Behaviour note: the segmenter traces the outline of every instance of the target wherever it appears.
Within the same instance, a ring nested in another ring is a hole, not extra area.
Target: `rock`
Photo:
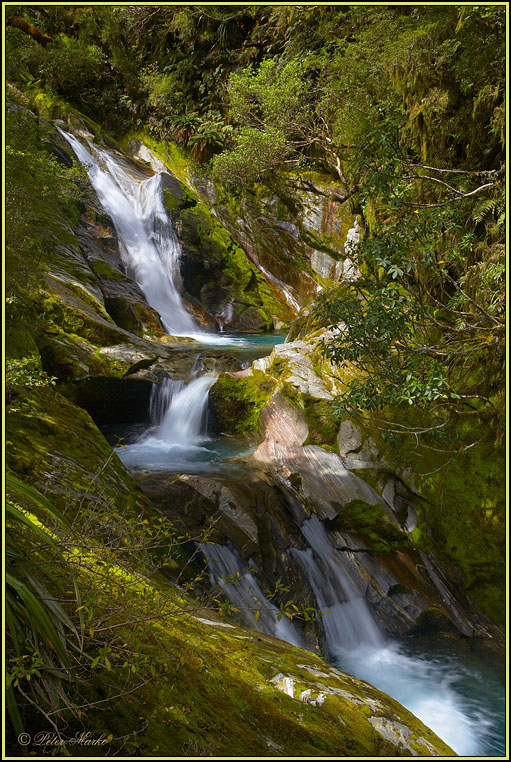
[[[345,458],[348,454],[356,452],[362,447],[362,434],[360,430],[353,422],[348,419],[346,419],[341,422],[337,438],[337,444],[340,457]]]
[[[336,260],[324,252],[314,250],[310,258],[311,266],[315,272],[323,278],[338,281],[343,273],[343,263]]]
[[[267,407],[262,412],[261,421],[265,434],[265,438],[263,442],[254,453],[254,459],[261,462],[280,464],[286,463],[294,457],[307,437],[308,427],[302,412],[280,395],[274,395]]]
[[[124,377],[134,374],[143,369],[147,369],[151,367],[158,359],[156,356],[151,358],[144,358],[135,363],[129,367],[127,371],[124,373]]]

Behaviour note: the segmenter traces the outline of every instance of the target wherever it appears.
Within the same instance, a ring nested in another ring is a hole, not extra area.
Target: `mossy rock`
[[[461,571],[460,589],[494,621],[500,623],[505,621],[506,596],[505,577],[505,520],[506,508],[504,478],[505,470],[505,449],[491,423],[478,415],[455,417],[442,433],[442,440],[436,439],[433,433],[425,438],[425,447],[411,448],[409,437],[385,436],[377,429],[366,429],[374,440],[387,470],[401,476],[404,483],[413,479],[413,492],[422,499],[413,506],[419,509],[419,526],[408,535],[411,543],[425,552],[431,552],[442,561]],[[399,423],[410,426],[430,426],[431,422],[422,411],[411,408],[393,414]],[[358,474],[371,483],[371,472]]]
[[[29,356],[39,356],[39,351],[33,333],[27,326],[17,323],[7,327],[5,333],[5,341],[6,353],[9,358],[18,359]]]
[[[367,541],[368,549],[375,554],[390,554],[395,547],[408,547],[408,537],[389,521],[382,506],[378,504],[371,505],[361,500],[352,500],[344,505],[336,517],[327,524],[330,528],[340,532],[346,532],[363,537]]]
[[[237,435],[242,435],[258,430],[260,413],[275,387],[274,383],[270,378],[260,384],[252,377],[244,377],[240,378],[227,374],[221,374],[210,392],[210,406],[216,431]]]
[[[101,500],[110,500],[112,506],[130,510],[136,505],[148,507],[147,502],[134,481],[86,411],[77,406],[50,386],[23,390],[15,399],[15,404],[6,409],[6,466],[24,479],[41,487],[42,491],[55,497],[57,504],[66,512],[72,509],[71,495],[76,500],[91,500],[95,494]]]
[[[459,632],[449,617],[441,610],[435,607],[431,607],[422,612],[419,617],[413,632],[415,634],[422,634],[438,632],[457,633]]]
[[[305,395],[303,398],[304,412],[309,428],[309,434],[305,444],[312,444],[334,448],[339,427],[339,422],[334,416],[334,407],[333,402],[326,400],[319,399]]]
[[[164,333],[160,318],[157,312],[145,303],[141,301],[136,301],[122,295],[119,295],[105,298],[105,307],[108,313],[117,326],[125,330],[136,335],[142,335],[148,331],[160,334]]]

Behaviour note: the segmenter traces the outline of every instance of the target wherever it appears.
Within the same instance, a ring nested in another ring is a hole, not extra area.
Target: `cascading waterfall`
[[[228,547],[211,543],[199,545],[208,562],[212,587],[220,587],[233,606],[240,610],[240,615],[247,625],[264,633],[283,640],[300,647],[306,646],[303,639],[293,625],[286,617],[281,615],[279,609],[267,599],[250,569],[250,565],[244,564],[239,555]],[[257,610],[259,614],[256,620],[255,616]]]
[[[243,340],[229,338],[202,330],[195,322],[184,305],[179,292],[181,246],[164,207],[161,184],[162,172],[147,178],[131,163],[109,150],[98,146],[87,140],[88,149],[75,136],[60,129],[60,133],[70,144],[78,159],[86,168],[91,182],[102,205],[112,218],[119,240],[121,258],[130,276],[138,283],[148,302],[160,315],[165,330],[171,335],[191,337],[208,344],[243,344]]]
[[[349,572],[350,564],[344,551],[338,551],[331,543],[323,525],[317,516],[313,516],[300,527],[310,547],[306,550],[292,549],[307,577],[314,592],[318,607],[323,613],[321,618],[330,655],[334,664],[341,669],[369,682],[398,700],[438,734],[459,754],[478,754],[485,742],[484,735],[485,729],[492,730],[493,725],[490,716],[482,717],[479,706],[475,712],[467,699],[462,699],[454,686],[461,670],[458,663],[447,664],[445,659],[425,659],[410,655],[393,643],[388,643],[380,631],[356,582]]]
[[[293,551],[304,569],[312,587],[320,610],[329,612],[322,619],[329,650],[333,654],[339,649],[351,651],[363,644],[376,648],[383,647],[385,642],[373,618],[363,597],[356,589],[345,567],[345,562],[340,553],[333,548],[321,522],[316,516],[313,516],[300,527],[311,548],[304,551],[297,550]]]
[[[192,380],[187,384],[181,380],[164,379],[162,383],[153,387],[150,406],[151,417],[157,417],[157,426],[150,430],[140,439],[146,443],[152,440],[165,443],[170,446],[185,448],[193,447],[207,440],[205,433],[205,419],[207,411],[208,394],[209,390],[216,380],[215,376],[201,376]]]
[[[79,160],[87,169],[90,180],[103,206],[112,218],[118,235],[122,260],[128,271],[140,286],[149,304],[160,314],[165,330],[174,335],[194,335],[202,333],[184,306],[176,286],[179,275],[179,261],[181,250],[177,237],[169,221],[162,202],[161,173],[147,178],[120,157],[87,141],[89,150],[73,135],[60,130],[69,142]]]
[[[440,658],[420,658],[389,642],[383,637],[366,603],[358,580],[350,572],[350,555],[334,549],[319,518],[314,516],[303,524],[302,533],[309,546],[307,550],[291,550],[309,580],[320,610],[324,612],[322,620],[332,661],[339,667],[369,682],[394,697],[419,717],[460,754],[479,755],[490,749],[501,755],[501,741],[492,739],[496,726],[491,711],[484,713],[483,702],[460,697],[457,683],[466,678],[468,685],[474,685],[474,674],[463,676],[463,665]],[[115,153],[87,142],[87,147],[74,136],[61,130],[80,162],[86,166],[92,184],[103,206],[112,218],[118,235],[121,257],[129,275],[136,280],[150,305],[160,314],[165,331],[175,336],[189,336],[208,344],[243,345],[246,341],[205,332],[195,322],[181,300],[179,266],[181,246],[166,213],[162,198],[162,174],[146,177],[134,164]],[[188,382],[166,379],[154,388],[151,403],[152,427],[134,444],[117,450],[128,467],[184,473],[208,473],[207,463],[214,455],[207,445],[205,420],[209,390],[215,381],[213,376],[194,376]],[[288,619],[278,620],[278,611],[265,596],[250,569],[232,549],[226,546],[207,544],[201,547],[209,562],[212,583],[221,587],[233,606],[240,609],[248,625],[298,646],[305,646],[300,634]],[[260,266],[267,278],[279,286],[289,304],[298,311],[299,305],[287,287]],[[221,323],[230,323],[232,305],[219,315]],[[261,609],[256,621],[253,609]]]
[[[133,444],[118,449],[119,455],[127,467],[138,468],[180,470],[194,460],[205,460],[208,451],[204,446],[208,439],[206,432],[206,421],[209,390],[216,380],[216,376],[203,375],[194,378],[192,373],[192,378],[187,384],[183,381],[166,378],[159,384],[153,386],[150,404],[150,414],[153,425]]]

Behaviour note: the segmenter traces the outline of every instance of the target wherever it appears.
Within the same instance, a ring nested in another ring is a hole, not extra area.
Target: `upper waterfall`
[[[150,305],[160,314],[165,330],[171,334],[191,336],[202,332],[184,306],[176,285],[179,281],[179,261],[181,247],[163,206],[161,187],[161,173],[148,178],[111,151],[94,145],[88,141],[89,151],[74,135],[61,131],[72,147],[79,160],[87,169],[89,177],[102,205],[111,216],[119,238],[121,257],[128,271],[140,286]]]
[[[73,135],[59,128],[60,132],[70,144],[78,159],[86,168],[92,185],[101,203],[112,219],[118,236],[121,258],[130,276],[138,283],[148,302],[160,315],[165,330],[171,335],[191,337],[208,344],[238,344],[244,341],[205,331],[198,325],[185,307],[179,291],[180,281],[179,261],[182,253],[180,242],[165,210],[161,185],[162,172],[147,177],[133,164],[116,153],[87,141],[87,147]]]

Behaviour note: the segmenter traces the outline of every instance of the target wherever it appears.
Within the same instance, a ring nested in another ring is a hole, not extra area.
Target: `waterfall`
[[[119,456],[126,466],[137,469],[150,470],[163,470],[174,473],[189,473],[191,469],[202,470],[204,463],[211,459],[212,454],[204,445],[209,442],[206,432],[206,421],[209,390],[216,380],[216,376],[197,376],[187,382],[166,378],[160,383],[153,386],[150,403],[150,417],[153,425],[133,444],[120,446],[117,450]]]
[[[171,334],[189,336],[202,333],[184,306],[176,285],[179,281],[179,260],[181,252],[180,244],[167,216],[162,200],[161,173],[147,178],[123,158],[106,149],[97,146],[87,141],[89,150],[74,136],[61,130],[62,134],[69,142],[79,160],[87,169],[90,180],[102,205],[112,218],[118,235],[121,257],[130,275],[137,281],[150,305],[160,314],[165,330]]]
[[[153,387],[150,403],[150,415],[156,426],[143,435],[142,441],[156,440],[179,447],[192,447],[206,441],[205,426],[209,390],[216,380],[215,376],[201,376],[192,380],[187,384],[181,380],[164,379],[161,383]]]
[[[289,619],[284,616],[279,620],[280,610],[266,598],[250,569],[250,563],[245,565],[238,554],[229,547],[216,544],[200,544],[201,549],[208,561],[212,587],[220,587],[232,605],[240,610],[240,615],[245,623],[252,628],[300,647],[304,647],[304,641]],[[255,617],[256,611],[260,612],[257,619]]]
[[[347,570],[344,557],[331,544],[322,523],[315,515],[302,524],[301,530],[310,547],[306,550],[293,550],[304,570],[314,592],[319,609],[324,612],[322,619],[329,652],[335,655],[339,650],[352,651],[362,646],[377,648],[384,646],[385,641],[376,624],[363,597],[357,589]]]
[[[478,755],[493,727],[491,717],[479,707],[475,710],[469,699],[461,696],[456,684],[460,674],[459,664],[442,659],[423,659],[395,644],[387,642],[381,633],[357,584],[350,574],[351,563],[345,552],[337,551],[330,542],[322,523],[316,516],[311,516],[300,528],[310,547],[306,550],[293,549],[292,553],[299,561],[313,589],[319,609],[324,612],[321,618],[332,662],[341,669],[369,682],[376,687],[394,697],[441,737],[459,754]]]

